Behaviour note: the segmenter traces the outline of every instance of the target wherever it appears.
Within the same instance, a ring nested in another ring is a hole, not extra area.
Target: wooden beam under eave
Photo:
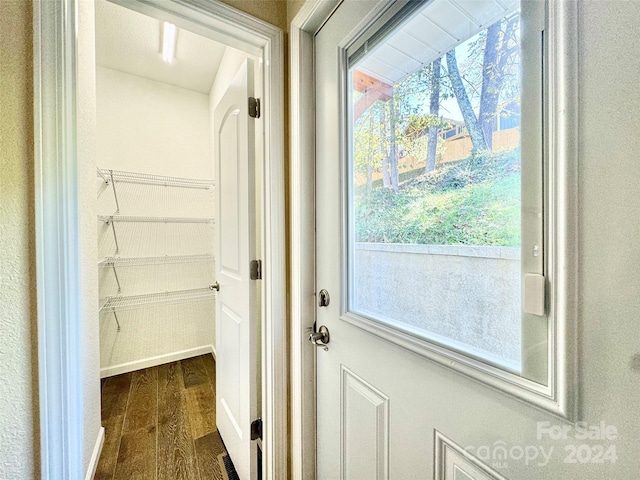
[[[391,99],[393,95],[393,86],[383,82],[360,71],[354,69],[353,74],[353,89],[366,95],[370,95],[372,92],[376,92],[381,95],[377,99],[383,101],[387,101]]]
[[[356,122],[365,111],[378,100],[387,101],[389,99],[383,100],[381,92],[374,92],[361,96],[358,101],[354,105],[353,110],[354,120],[352,121]]]
[[[354,105],[354,122],[358,120],[365,111],[378,100],[385,102],[389,101],[393,96],[393,87],[385,83],[358,70],[353,70],[353,89],[363,94]]]

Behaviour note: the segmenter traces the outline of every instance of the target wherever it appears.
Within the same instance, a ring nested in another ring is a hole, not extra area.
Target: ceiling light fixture
[[[176,38],[176,34],[177,30],[175,25],[171,23],[167,22],[163,22],[163,28],[162,51],[162,58],[164,62],[171,63],[175,56]]]

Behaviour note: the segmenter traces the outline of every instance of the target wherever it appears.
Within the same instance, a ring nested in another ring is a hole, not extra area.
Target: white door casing
[[[610,478],[623,478],[631,465],[620,465],[616,460],[616,439],[602,437],[599,445],[583,441],[571,418],[571,406],[553,415],[554,406],[523,401],[508,388],[500,389],[493,380],[484,380],[480,374],[473,379],[461,374],[456,362],[435,362],[385,339],[381,329],[374,335],[346,320],[345,277],[345,220],[341,194],[343,187],[346,113],[340,110],[346,77],[341,69],[341,49],[389,4],[373,2],[343,2],[315,37],[316,107],[316,289],[328,289],[332,298],[329,306],[317,309],[317,326],[326,325],[331,334],[328,352],[317,348],[317,477],[321,479],[398,478],[476,479],[601,478],[604,470]],[[562,163],[575,157],[574,126],[575,91],[571,89],[573,67],[551,56],[548,85],[560,85],[546,98],[555,128],[551,130],[552,156],[559,158],[552,168],[557,177],[552,184],[550,211],[566,209],[568,217],[559,216],[550,233],[554,263],[551,267],[554,281],[552,307],[559,317],[551,339],[555,341],[555,369],[548,383],[557,400],[573,388],[572,365],[563,361],[563,345],[572,345],[571,330],[558,327],[576,317],[572,297],[576,269],[573,233],[575,205],[565,204],[575,193],[567,173],[574,171],[575,165]],[[548,9],[549,22],[564,26],[559,29],[566,36],[572,17],[560,17],[575,12],[553,1]],[[574,446],[592,457],[577,460],[570,455]],[[551,53],[558,39],[549,34],[544,38]],[[591,461],[601,447],[610,456]],[[561,438],[549,433],[548,427],[568,433]],[[619,441],[618,449],[633,445]],[[366,20],[356,27],[353,18]],[[380,289],[389,279],[380,278]]]
[[[92,449],[95,438],[83,438],[83,418],[100,410],[93,405],[85,405],[86,388],[97,388],[84,381],[77,369],[88,338],[72,333],[81,331],[81,317],[75,314],[75,306],[80,304],[78,266],[83,267],[86,255],[77,243],[67,240],[77,236],[77,164],[83,160],[74,154],[78,147],[76,115],[88,113],[77,109],[78,87],[78,50],[85,47],[78,23],[90,20],[78,15],[78,2],[74,0],[51,1],[35,1],[33,10],[34,78],[35,196],[35,213],[37,225],[36,251],[38,276],[38,362],[41,445],[40,463],[43,479],[80,478],[83,474],[82,457],[89,444]],[[285,306],[284,219],[284,112],[279,108],[263,110],[264,137],[261,215],[266,229],[261,237],[263,260],[268,267],[263,275],[262,286],[263,296],[270,299],[263,311],[263,410],[265,419],[263,453],[266,478],[280,478],[287,474],[287,399]],[[200,4],[182,0],[113,0],[117,3],[142,13],[171,21],[178,25],[261,58],[264,83],[263,105],[282,105],[284,96],[283,57],[283,32],[275,27],[219,2]],[[61,308],[58,299],[66,299]]]
[[[291,163],[290,180],[291,260],[291,359],[291,428],[292,444],[291,461],[292,477],[296,479],[311,478],[315,476],[316,419],[315,408],[315,348],[306,340],[314,325],[315,313],[315,195],[310,195],[315,189],[315,150],[314,112],[315,108],[314,89],[309,87],[314,84],[313,49],[313,36],[340,0],[315,0],[306,2],[290,24],[290,69],[291,73],[290,90],[290,140]]]
[[[250,280],[250,261],[255,253],[255,215],[254,182],[254,147],[255,143],[254,120],[248,113],[248,98],[253,95],[253,61],[247,58],[240,68],[214,111],[214,166],[216,174],[216,279],[220,286],[216,299],[216,423],[241,480],[256,478],[255,444],[250,437],[250,423],[257,418],[257,386],[255,380],[258,370],[257,362],[259,317],[255,309],[255,281]]]

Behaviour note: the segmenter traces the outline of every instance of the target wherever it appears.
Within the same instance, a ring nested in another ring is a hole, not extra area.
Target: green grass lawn
[[[404,181],[398,194],[378,183],[374,183],[371,193],[367,196],[366,185],[356,188],[355,209],[356,241],[363,242],[402,243],[448,245],[475,245],[520,246],[520,151],[516,150],[492,155],[476,155],[455,164],[441,166],[432,172]]]

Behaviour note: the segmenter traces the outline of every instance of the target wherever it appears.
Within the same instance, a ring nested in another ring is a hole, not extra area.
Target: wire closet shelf
[[[197,254],[195,255],[186,255],[168,256],[170,255],[151,257],[107,257],[99,263],[99,266],[103,268],[110,268],[114,266],[119,267],[157,265],[182,264],[187,263],[206,263],[214,261],[214,255],[204,254]]]
[[[98,220],[102,221],[108,224],[113,222],[142,223],[215,223],[213,218],[189,217],[171,217],[161,216],[157,217],[153,216],[140,216],[118,215],[98,215]]]
[[[134,309],[145,306],[165,304],[177,304],[202,299],[210,299],[214,297],[216,290],[211,286],[203,288],[177,291],[156,293],[128,296],[117,296],[107,297],[103,305],[100,309],[101,312],[107,312],[111,313]]]
[[[205,180],[175,177],[158,175],[97,168],[97,176],[101,178],[106,183],[116,182],[141,184],[152,185],[159,185],[188,188],[209,189],[214,186],[214,180]]]
[[[200,249],[202,242],[210,246],[211,224],[215,223],[214,218],[207,217],[205,211],[203,216],[173,216],[165,214],[158,216],[152,214],[120,215],[120,200],[124,200],[124,207],[131,213],[146,211],[151,204],[154,210],[161,211],[166,202],[173,207],[177,199],[184,198],[186,192],[180,193],[178,189],[167,190],[154,188],[143,190],[143,196],[131,197],[131,188],[116,188],[117,184],[132,184],[155,187],[178,187],[203,190],[204,198],[195,192],[186,196],[191,201],[197,201],[201,205],[212,193],[214,182],[209,180],[175,177],[97,168],[97,176],[111,187],[116,208],[115,213],[97,215],[98,220],[111,227],[116,254],[104,257],[98,264],[99,268],[112,270],[117,288],[117,294],[104,296],[99,312],[113,314],[118,332],[121,331],[118,312],[160,305],[168,305],[211,300],[219,287],[217,282],[212,283],[214,256]],[[126,285],[122,284],[117,270],[121,267],[138,267],[176,265],[199,265],[195,276],[183,269],[176,272],[170,269],[173,273],[171,285],[175,288],[149,293],[139,293],[138,278],[155,279],[158,272],[142,274],[138,269],[129,270],[135,272],[124,277]],[[126,252],[133,253],[132,246],[144,248],[137,255],[120,257],[119,232],[124,234],[122,238]],[[184,234],[200,240],[195,242],[186,241]],[[122,295],[123,286],[129,290],[128,295]],[[168,228],[170,224],[183,225]],[[128,224],[120,227],[116,228],[116,224]],[[195,213],[190,205],[188,212]],[[144,247],[144,242],[154,242]],[[142,197],[146,202],[139,202]],[[169,208],[171,213],[176,208]],[[119,199],[119,193],[124,195]]]

